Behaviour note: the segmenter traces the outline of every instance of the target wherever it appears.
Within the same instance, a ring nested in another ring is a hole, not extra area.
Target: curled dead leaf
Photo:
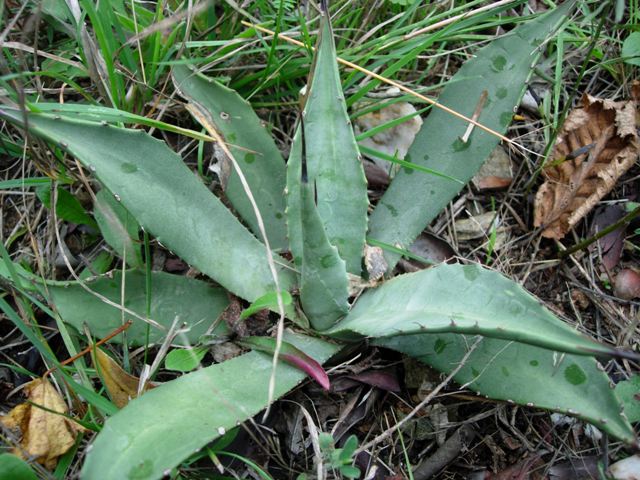
[[[98,370],[103,383],[109,394],[113,402],[118,408],[122,408],[128,404],[130,400],[137,397],[140,380],[136,377],[129,374],[120,367],[112,358],[99,348],[96,348],[93,356],[94,364]],[[155,386],[147,383],[144,388],[145,392]]]
[[[78,432],[84,430],[80,425],[64,416],[68,411],[65,403],[57,391],[47,379],[37,379],[27,384],[24,390],[29,402],[18,405],[5,416],[0,418],[0,424],[9,429],[19,431],[22,436],[19,447],[14,453],[22,458],[29,457],[33,458],[50,470],[55,468],[58,458],[69,450],[74,444]]]
[[[583,99],[583,106],[572,111],[561,129],[548,166],[543,171],[545,181],[536,194],[534,214],[534,226],[543,228],[542,235],[547,238],[561,239],[613,188],[619,178],[635,163],[640,149],[636,125],[638,112],[636,99],[624,102],[616,102],[585,95]]]

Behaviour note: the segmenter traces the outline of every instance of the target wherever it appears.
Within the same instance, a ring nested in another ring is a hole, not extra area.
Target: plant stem
[[[77,354],[65,360],[58,365],[53,367],[45,372],[42,378],[44,378],[50,374],[58,368],[66,365],[80,358],[86,354],[90,352],[95,348],[107,342],[116,336],[122,333],[127,329],[133,324],[132,320],[128,320],[128,321],[119,327],[107,336],[100,340],[94,344],[91,344]]]
[[[637,207],[618,221],[599,231],[593,236],[580,242],[572,247],[559,252],[558,258],[562,259],[574,253],[587,247],[601,238],[610,233],[623,226],[625,226],[640,214],[640,207]]]

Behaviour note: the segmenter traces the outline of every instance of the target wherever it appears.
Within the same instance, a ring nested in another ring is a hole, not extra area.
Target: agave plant
[[[138,226],[220,286],[161,272],[145,273],[137,268],[83,282],[47,283],[46,294],[64,321],[82,331],[84,324],[100,339],[127,319],[134,321],[125,338],[131,345],[161,342],[177,318],[181,333],[175,341],[195,345],[204,334],[224,336],[226,326],[216,322],[229,303],[227,292],[287,316],[295,332],[285,332],[282,352],[294,358],[303,352],[322,364],[348,343],[370,339],[373,344],[409,354],[445,373],[456,371],[455,380],[482,395],[498,400],[575,415],[625,442],[636,443],[634,432],[595,357],[624,354],[584,336],[555,316],[515,282],[480,265],[445,264],[390,279],[399,255],[467,182],[498,142],[498,138],[477,128],[466,143],[458,138],[467,125],[438,109],[431,112],[408,155],[411,165],[400,170],[368,219],[367,184],[340,83],[329,15],[322,16],[317,47],[298,125],[287,163],[252,108],[235,92],[183,66],[173,67],[173,81],[191,113],[222,146],[231,169],[223,192],[233,212],[193,174],[167,144],[141,131],[121,127],[127,122],[172,128],[115,110],[79,105],[29,104],[26,112],[3,106],[0,116],[74,156],[104,188],[96,200],[96,215],[105,238],[112,234],[120,240],[111,242],[131,267],[139,266]],[[304,371],[291,364],[278,364],[271,398],[272,357],[260,351],[260,342],[252,342],[256,350],[182,376],[148,392],[106,420],[82,468],[84,478],[159,478],[194,452],[268,406],[268,401],[286,394],[306,377]],[[478,120],[484,125],[505,132],[544,39],[559,26],[571,7],[569,3],[525,24],[486,47],[463,66],[443,92],[438,102],[468,115],[485,89],[489,99]],[[363,258],[381,253],[370,245],[383,246],[385,278],[376,281]],[[21,288],[42,287],[23,270],[1,274],[23,282]],[[458,365],[478,338],[478,343],[462,366]],[[173,127],[174,133],[207,138]]]

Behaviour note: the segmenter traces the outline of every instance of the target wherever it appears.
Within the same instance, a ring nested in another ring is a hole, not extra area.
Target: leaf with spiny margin
[[[478,120],[482,124],[501,133],[505,133],[512,120],[513,110],[518,104],[544,40],[567,18],[574,2],[569,1],[554,10],[516,28],[480,50],[460,68],[444,89],[437,102],[469,117],[472,115],[484,91],[489,93]],[[377,205],[370,218],[369,238],[406,250],[419,234],[463,188],[460,183],[408,169],[401,169]],[[500,139],[476,127],[466,143],[460,139],[467,127],[467,123],[438,108],[432,108],[404,159],[415,164],[426,167],[467,183],[478,170],[498,143]],[[390,273],[401,255],[387,250],[385,255]]]
[[[284,217],[285,203],[282,193],[285,186],[285,163],[277,146],[248,102],[235,92],[212,79],[207,78],[182,65],[174,65],[172,72],[174,83],[178,92],[208,118],[228,144],[242,171],[254,196],[263,220],[269,242],[274,249],[286,250],[287,246],[285,221]],[[232,169],[225,190],[225,194],[237,212],[250,226],[253,232],[259,236],[260,232],[256,215],[236,172]]]
[[[301,217],[303,258],[300,283],[300,299],[303,310],[313,328],[320,331],[325,330],[333,326],[339,318],[343,317],[348,311],[349,306],[348,279],[345,262],[340,256],[336,247],[330,244],[321,219],[315,204],[313,187],[303,180],[300,186],[301,200]]]
[[[304,139],[310,183],[315,183],[317,192],[317,207],[331,244],[336,246],[350,273],[360,276],[362,272],[362,261],[367,225],[367,210],[368,206],[367,185],[363,167],[344,99],[337,65],[334,41],[328,13],[324,12],[321,19],[320,31],[304,111]]]
[[[251,352],[221,363],[199,370],[157,387],[131,402],[127,406],[105,422],[103,429],[96,437],[83,465],[81,477],[86,479],[117,480],[125,478],[158,479],[190,455],[265,408],[269,400],[268,387],[272,371],[272,358],[259,352]],[[323,364],[339,347],[321,340],[300,335],[285,334],[285,340]],[[274,398],[284,395],[302,381],[306,375],[299,369],[283,363],[278,366]]]
[[[301,177],[301,169],[303,146],[302,132],[300,124],[294,135],[287,164],[287,176],[286,199],[287,203],[286,212],[286,216],[287,230],[289,242],[289,249],[293,258],[294,265],[299,268],[302,266],[302,259],[303,253],[302,242],[301,195],[300,187]]]
[[[236,295],[249,301],[253,301],[268,292],[276,290],[268,263],[265,246],[252,235],[185,165],[177,154],[163,142],[153,138],[141,130],[131,130],[85,121],[31,113],[28,117],[28,128],[30,132],[57,144],[67,150],[92,171],[105,187],[120,199],[125,207],[148,232],[183,259]],[[280,288],[290,290],[295,282],[295,275],[288,269],[286,261],[281,260],[279,270]],[[24,127],[22,112],[2,107],[0,118]],[[298,318],[291,307],[287,312],[290,319]]]
[[[625,354],[595,341],[579,333],[542,306],[538,300],[516,283],[500,274],[477,265],[453,265],[443,264],[436,267],[396,277],[362,294],[346,318],[341,321],[326,333],[338,338],[350,339],[361,337],[379,338],[418,333],[448,333],[475,334],[530,344],[553,350],[584,355],[621,355]]]
[[[178,316],[178,328],[183,332],[176,337],[175,342],[179,344],[192,345],[213,326],[229,303],[227,293],[221,288],[214,287],[202,281],[162,272],[152,272],[151,285],[151,301],[150,318],[163,326],[163,330],[150,326],[148,342],[161,344],[174,321]],[[82,332],[84,323],[88,326],[91,334],[98,338],[103,338],[122,325],[123,319],[120,309],[106,303],[74,282],[63,285],[49,285],[47,289],[58,312],[64,321]],[[124,307],[146,319],[146,276],[144,272],[132,270],[125,272],[125,284]],[[121,301],[122,272],[116,272],[113,277],[105,276],[99,277],[85,283],[88,288],[119,305]],[[126,332],[125,337],[128,343],[135,345],[145,345],[147,338],[147,323],[125,312],[124,320],[133,322]],[[214,330],[215,334],[223,335],[227,333],[226,325],[221,321]],[[118,334],[110,342],[121,343],[123,336]]]
[[[105,189],[101,189],[96,195],[94,203],[94,216],[104,239],[108,245],[110,245],[121,258],[126,259],[126,263],[131,267],[135,268],[142,267],[143,263],[139,238],[139,225],[135,219],[120,202],[116,201],[112,194]]]
[[[578,417],[594,425],[618,439],[634,445],[637,441],[633,429],[625,417],[621,415],[621,404],[610,386],[610,380],[591,357],[569,354],[563,355],[535,346],[493,338],[484,338],[467,360],[464,366],[454,377],[456,382],[490,398],[560,412]],[[374,341],[376,345],[396,350],[414,357],[444,373],[448,373],[456,368],[474,341],[474,337],[447,333],[435,333],[380,339]]]

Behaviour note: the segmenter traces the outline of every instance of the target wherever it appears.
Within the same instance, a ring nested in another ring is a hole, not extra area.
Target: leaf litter
[[[75,443],[78,433],[85,430],[80,425],[65,416],[68,412],[67,406],[58,392],[46,378],[38,378],[25,386],[24,390],[28,401],[15,406],[6,416],[0,418],[0,422],[5,428],[19,432],[21,436],[20,447],[15,449],[14,453],[22,458],[34,458],[46,468],[52,470],[56,466],[59,457],[65,454]]]
[[[561,239],[612,190],[621,176],[635,164],[640,148],[637,128],[638,102],[640,98],[640,82],[633,86],[633,96],[631,100],[618,102],[586,95],[582,99],[582,107],[574,109],[569,115],[560,131],[548,165],[543,170],[545,181],[535,196],[534,226],[542,228],[542,237]]]
[[[108,392],[113,402],[118,408],[122,408],[128,404],[130,400],[136,398],[139,394],[140,390],[147,391],[155,386],[150,383],[146,383],[140,389],[140,379],[134,376],[129,374],[114,360],[100,348],[96,348],[95,353],[92,357],[95,365]]]

